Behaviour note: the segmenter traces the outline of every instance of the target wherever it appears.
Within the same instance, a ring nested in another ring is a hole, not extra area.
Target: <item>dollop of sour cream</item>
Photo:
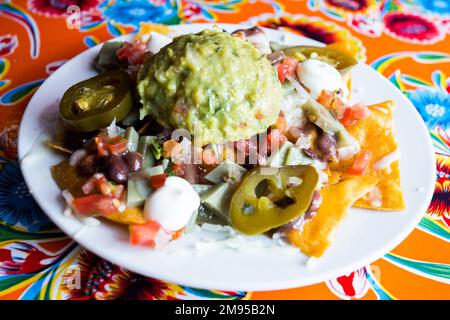
[[[320,95],[323,90],[332,91],[338,90],[342,87],[343,81],[342,77],[340,73],[337,69],[330,65],[324,62],[320,61],[316,59],[308,59],[298,65],[297,70],[297,75],[301,82],[305,86],[310,90],[310,94],[316,99]]]
[[[145,204],[143,213],[146,220],[152,220],[157,222],[165,229],[169,231],[175,231],[185,227],[193,213],[200,206],[200,200],[199,196],[188,181],[179,177],[171,176],[166,179],[165,184],[150,195]]]

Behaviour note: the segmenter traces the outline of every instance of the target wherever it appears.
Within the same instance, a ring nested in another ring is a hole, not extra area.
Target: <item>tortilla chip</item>
[[[332,171],[328,169],[326,171],[327,176],[328,174],[328,179],[327,184],[329,185],[333,185],[341,181],[342,176],[342,172],[334,171]]]
[[[127,208],[122,212],[115,212],[103,217],[117,223],[130,225],[137,224],[142,224],[146,223],[146,221],[143,217],[142,209],[140,208]]]
[[[369,165],[366,171],[366,175],[377,177],[379,181],[375,189],[366,196],[356,202],[353,206],[380,210],[401,210],[405,208],[404,200],[401,189],[399,164],[398,160],[391,163],[390,167],[380,171],[373,170],[373,166],[376,161],[393,152],[398,148],[395,138],[394,131],[394,122],[393,115],[394,105],[392,101],[387,101],[379,104],[368,106],[371,111],[371,115],[365,119],[361,120],[354,125],[347,128],[350,134],[360,142],[361,150],[366,150],[372,153]],[[339,163],[334,169],[341,172],[346,172],[353,162],[354,158]]]
[[[175,31],[169,27],[165,25],[147,22],[142,22],[141,21],[139,30],[136,35],[135,40],[139,41],[146,42],[149,40],[149,35],[151,31],[164,35],[168,35],[172,32]]]
[[[303,230],[299,230],[293,229],[287,232],[288,238],[292,244],[301,249],[302,252],[309,256],[321,257],[330,244],[330,237],[340,222],[345,218],[348,208],[352,206],[354,202],[363,196],[378,183],[378,179],[370,176],[353,176],[337,184],[324,187],[320,192],[322,197],[322,202],[315,216],[304,225]]]

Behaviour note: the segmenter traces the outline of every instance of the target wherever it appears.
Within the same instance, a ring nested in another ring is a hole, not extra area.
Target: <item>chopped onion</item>
[[[84,225],[90,227],[96,227],[100,225],[100,221],[98,219],[91,217],[82,217],[81,220]]]
[[[201,228],[206,231],[217,232],[221,230],[223,226],[216,224],[205,223],[201,225]]]
[[[151,177],[159,175],[164,174],[164,167],[162,165],[158,165],[158,166],[151,167],[147,169],[145,171],[148,176]]]
[[[72,205],[74,199],[73,195],[69,192],[70,191],[66,189],[62,191],[62,195],[66,202],[69,206],[73,206]]]
[[[91,193],[94,189],[94,184],[91,180],[90,178],[82,187],[82,190],[85,195],[87,195]]]
[[[77,166],[81,159],[85,157],[87,155],[87,151],[86,150],[82,148],[83,149],[79,149],[72,153],[72,154],[69,160],[69,165],[73,167]]]
[[[63,212],[63,215],[67,217],[68,217],[72,215],[72,210],[70,206],[66,206],[66,207]]]
[[[124,133],[125,132],[121,127],[117,126],[116,122],[116,118],[114,118],[110,125],[106,128],[107,132],[109,137],[112,138],[116,136],[121,135],[121,137]]]

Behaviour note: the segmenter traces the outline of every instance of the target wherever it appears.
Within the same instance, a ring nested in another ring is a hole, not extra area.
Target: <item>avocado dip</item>
[[[275,71],[265,56],[260,53],[250,42],[231,35],[219,29],[215,29],[176,37],[172,42],[150,58],[141,68],[138,75],[137,89],[143,106],[140,110],[140,118],[150,115],[162,125],[175,129],[186,129],[201,145],[222,143],[249,138],[254,135],[266,131],[269,126],[275,123],[280,111],[282,88]]]

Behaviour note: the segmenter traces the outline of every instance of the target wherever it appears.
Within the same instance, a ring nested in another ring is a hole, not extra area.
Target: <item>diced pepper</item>
[[[131,86],[128,74],[122,71],[117,70],[110,71],[78,83],[69,88],[64,94],[59,105],[59,109],[62,120],[67,127],[75,131],[88,132],[108,126],[114,120],[119,121],[123,119],[131,109],[133,104],[131,93]]]
[[[230,219],[234,228],[245,234],[252,235],[262,233],[283,225],[303,214],[309,206],[314,192],[318,184],[319,176],[315,168],[311,166],[287,166],[273,170],[263,167],[259,167],[253,170],[244,176],[238,188],[234,193],[231,199],[230,208]],[[288,185],[292,177],[296,177],[302,180],[301,184],[292,187]]]

